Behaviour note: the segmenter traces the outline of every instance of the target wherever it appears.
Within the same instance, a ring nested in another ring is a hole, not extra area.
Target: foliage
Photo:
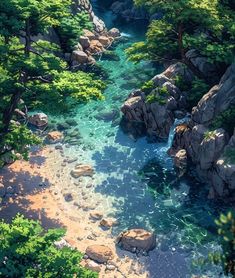
[[[192,82],[190,90],[187,93],[187,102],[189,110],[190,110],[195,106],[197,105],[200,100],[203,96],[203,95],[207,93],[210,87],[204,80],[197,78],[195,78]]]
[[[167,101],[167,96],[169,96],[169,93],[166,87],[164,85],[163,87],[159,87],[157,88],[148,95],[146,97],[146,102],[149,103],[153,103],[157,102],[160,105],[165,105]]]
[[[70,107],[70,100],[81,102],[88,101],[91,99],[102,98],[101,92],[105,87],[104,83],[97,79],[92,75],[81,72],[73,73],[69,71],[67,63],[61,59],[61,51],[57,45],[44,40],[35,41],[35,37],[40,34],[44,34],[51,28],[61,28],[62,32],[64,36],[71,36],[71,40],[80,34],[80,31],[82,27],[91,28],[86,14],[82,13],[76,16],[71,16],[70,6],[73,2],[70,0],[1,0],[0,5],[1,14],[0,19],[0,93],[1,98],[0,105],[0,154],[5,152],[6,144],[11,146],[18,152],[22,152],[24,158],[27,156],[25,152],[27,145],[31,145],[36,139],[31,136],[24,126],[12,129],[11,120],[15,118],[14,112],[16,108],[20,108],[20,103],[22,99],[29,108],[42,108],[52,112],[64,111]],[[16,140],[17,144],[12,141]],[[69,44],[69,38],[67,40]]]
[[[149,93],[154,89],[155,85],[153,80],[148,80],[150,81],[147,81],[142,85],[141,90],[146,93]]]
[[[52,113],[60,113],[61,111],[65,112],[69,110],[69,105],[68,98],[77,102],[85,102],[89,101],[93,99],[103,99],[102,91],[104,90],[106,86],[104,82],[95,78],[93,74],[88,74],[82,71],[74,72],[65,71],[59,72],[55,71],[53,74],[53,81],[50,83],[45,83],[41,84],[40,82],[36,81],[29,83],[29,90],[26,94],[25,98],[30,108],[43,110]]]
[[[19,154],[21,155],[23,159],[28,159],[28,151],[30,146],[32,145],[36,145],[41,144],[41,142],[40,138],[33,134],[26,126],[22,124],[12,123],[10,127],[9,132],[5,135],[4,142],[4,146],[0,146],[1,149],[5,149],[8,152],[14,150],[15,156],[13,153],[12,156],[13,159],[17,159],[19,157],[15,154]],[[0,155],[0,159],[1,161],[1,157]]]
[[[194,79],[191,83],[184,80],[182,76],[180,75],[179,75],[174,78],[175,84],[182,92],[186,91],[187,93],[187,101],[188,109],[190,112],[192,108],[198,104],[198,103],[205,93],[207,93],[210,87],[205,81],[196,77]]]
[[[150,24],[146,36],[146,42],[138,42],[134,44],[126,51],[130,60],[136,62],[145,59],[161,62],[176,61],[180,61],[190,68],[197,77],[201,79],[206,79],[209,84],[210,82],[204,74],[197,69],[187,57],[186,52],[190,49],[195,49],[204,56],[211,62],[216,62],[229,63],[232,61],[235,48],[235,19],[235,13],[226,1],[212,0],[206,0],[202,1],[194,0],[187,1],[183,0],[135,0],[136,5],[145,7],[153,13],[156,12],[161,13],[161,18],[157,20],[153,20]]]
[[[229,164],[235,164],[235,148],[233,147],[226,147],[224,154],[225,160],[226,163]]]
[[[93,30],[93,25],[88,14],[84,12],[82,12],[75,15],[71,15],[68,17],[64,17],[61,19],[60,24],[57,28],[57,31],[60,37],[63,48],[65,52],[71,52],[72,49],[79,40],[79,38],[83,33],[83,29]]]
[[[226,110],[222,112],[213,120],[211,124],[211,128],[215,129],[219,128],[223,128],[228,132],[230,136],[233,134],[235,122],[234,123],[235,115],[235,106],[232,106]]]
[[[78,250],[65,247],[59,249],[55,247],[54,243],[64,237],[65,231],[61,229],[50,229],[46,232],[37,221],[27,219],[20,215],[18,215],[13,219],[11,225],[2,221],[0,223],[0,277],[24,277],[28,278],[35,277],[46,277],[50,278],[57,277],[69,277],[94,278],[99,276],[95,273],[85,269],[79,265],[83,255]]]
[[[234,211],[230,211],[226,213],[228,214],[221,214],[219,220],[218,218],[215,222],[218,227],[218,234],[222,237],[222,241],[223,253],[222,258],[221,258],[225,268],[226,272],[235,275],[235,213]]]
[[[204,133],[204,139],[208,141],[209,140],[214,138],[216,134],[216,131],[208,131]]]

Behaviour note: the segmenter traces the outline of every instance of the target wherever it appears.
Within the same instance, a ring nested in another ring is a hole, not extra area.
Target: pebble
[[[116,269],[117,268],[113,265],[109,264],[106,265],[106,270],[112,271]]]

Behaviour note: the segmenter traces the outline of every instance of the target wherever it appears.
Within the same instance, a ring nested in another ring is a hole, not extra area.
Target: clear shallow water
[[[173,127],[168,142],[155,144],[148,144],[145,138],[134,140],[123,133],[119,126],[120,114],[120,107],[130,92],[144,82],[154,76],[157,72],[150,64],[144,63],[136,65],[126,61],[124,50],[131,41],[137,40],[142,36],[131,28],[131,33],[125,27],[124,32],[130,35],[129,41],[119,44],[115,50],[121,61],[109,61],[100,59],[99,63],[109,74],[110,82],[105,92],[105,101],[93,101],[85,105],[80,105],[75,109],[73,117],[78,123],[81,138],[76,146],[66,145],[65,154],[71,157],[79,157],[79,162],[93,165],[96,172],[94,177],[95,191],[103,196],[103,204],[107,211],[107,215],[116,218],[120,224],[113,229],[114,236],[124,229],[138,227],[156,231],[159,251],[167,260],[175,256],[174,262],[182,260],[183,270],[175,276],[166,275],[160,277],[190,277],[191,270],[195,273],[206,273],[211,277],[223,277],[218,274],[222,269],[211,266],[201,267],[192,270],[191,265],[195,258],[206,255],[215,250],[220,250],[218,239],[215,235],[215,228],[213,222],[216,206],[209,203],[206,199],[206,193],[202,186],[192,179],[186,178],[178,180],[171,161],[166,152],[170,146],[173,135]],[[63,116],[55,118],[59,122],[64,122]]]

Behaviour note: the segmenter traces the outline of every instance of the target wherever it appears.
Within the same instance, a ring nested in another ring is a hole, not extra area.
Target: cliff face
[[[217,119],[223,115],[222,121],[229,117],[229,113],[235,109],[235,63],[229,67],[218,85],[214,86],[207,94],[206,93],[193,110],[191,120],[186,124],[178,126],[175,134],[172,147],[169,152],[176,157],[183,151],[186,153],[187,159],[191,161],[196,167],[196,171],[200,179],[207,182],[211,186],[209,195],[211,198],[218,197],[235,197],[235,129],[233,134],[223,128],[213,128],[213,124]],[[235,119],[230,117],[229,125],[230,124],[229,130],[235,128]]]
[[[192,110],[190,119],[176,128],[173,144],[168,153],[174,157],[175,164],[182,176],[187,170],[187,166],[193,164],[200,179],[207,182],[210,186],[210,197],[222,197],[227,196],[234,197],[235,187],[235,130],[233,131],[235,127],[235,99],[235,64],[232,64],[227,70],[218,84],[209,90]],[[156,138],[167,138],[175,119],[183,118],[186,114],[187,100],[187,92],[181,92],[175,85],[175,77],[180,76],[188,82],[192,81],[193,76],[191,72],[185,68],[182,64],[178,63],[167,68],[163,73],[156,76],[152,79],[153,85],[150,91],[138,90],[131,94],[122,107],[122,111],[126,120],[128,121],[128,126],[136,126],[136,123],[142,123],[146,128],[148,136]],[[205,60],[204,67],[201,58],[199,66],[207,72],[208,65]],[[210,68],[212,73],[215,71]],[[226,124],[222,124],[224,120]]]

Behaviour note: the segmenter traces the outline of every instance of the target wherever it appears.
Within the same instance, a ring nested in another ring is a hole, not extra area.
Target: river
[[[178,179],[173,167],[172,160],[166,153],[171,144],[174,128],[172,128],[168,142],[151,144],[147,142],[146,138],[135,139],[123,133],[119,125],[120,117],[120,107],[131,91],[161,71],[148,63],[143,63],[136,65],[127,61],[124,50],[133,42],[143,39],[144,24],[131,23],[118,26],[126,39],[115,47],[115,54],[119,57],[119,61],[110,61],[100,58],[98,62],[109,75],[108,86],[104,94],[106,99],[102,101],[92,101],[85,105],[79,105],[73,113],[73,117],[77,122],[81,138],[78,144],[72,145],[66,144],[65,155],[72,157],[79,157],[79,162],[93,165],[96,173],[93,180],[94,186],[92,196],[90,188],[90,203],[96,202],[93,198],[97,195],[101,201],[97,208],[103,209],[107,215],[116,218],[120,224],[112,230],[114,235],[125,229],[139,227],[154,231],[157,236],[157,250],[152,258],[155,268],[150,277],[183,277],[191,277],[191,273],[206,274],[210,277],[220,277],[221,268],[210,265],[192,266],[200,256],[206,257],[208,253],[220,249],[214,223],[214,219],[218,205],[206,199],[207,192],[202,185],[192,178],[188,177]],[[97,14],[104,19],[109,28],[114,26],[114,17],[111,12],[100,9],[95,5]],[[56,118],[56,122],[62,122],[66,119],[62,116]],[[89,183],[89,178],[83,180],[84,184]]]

